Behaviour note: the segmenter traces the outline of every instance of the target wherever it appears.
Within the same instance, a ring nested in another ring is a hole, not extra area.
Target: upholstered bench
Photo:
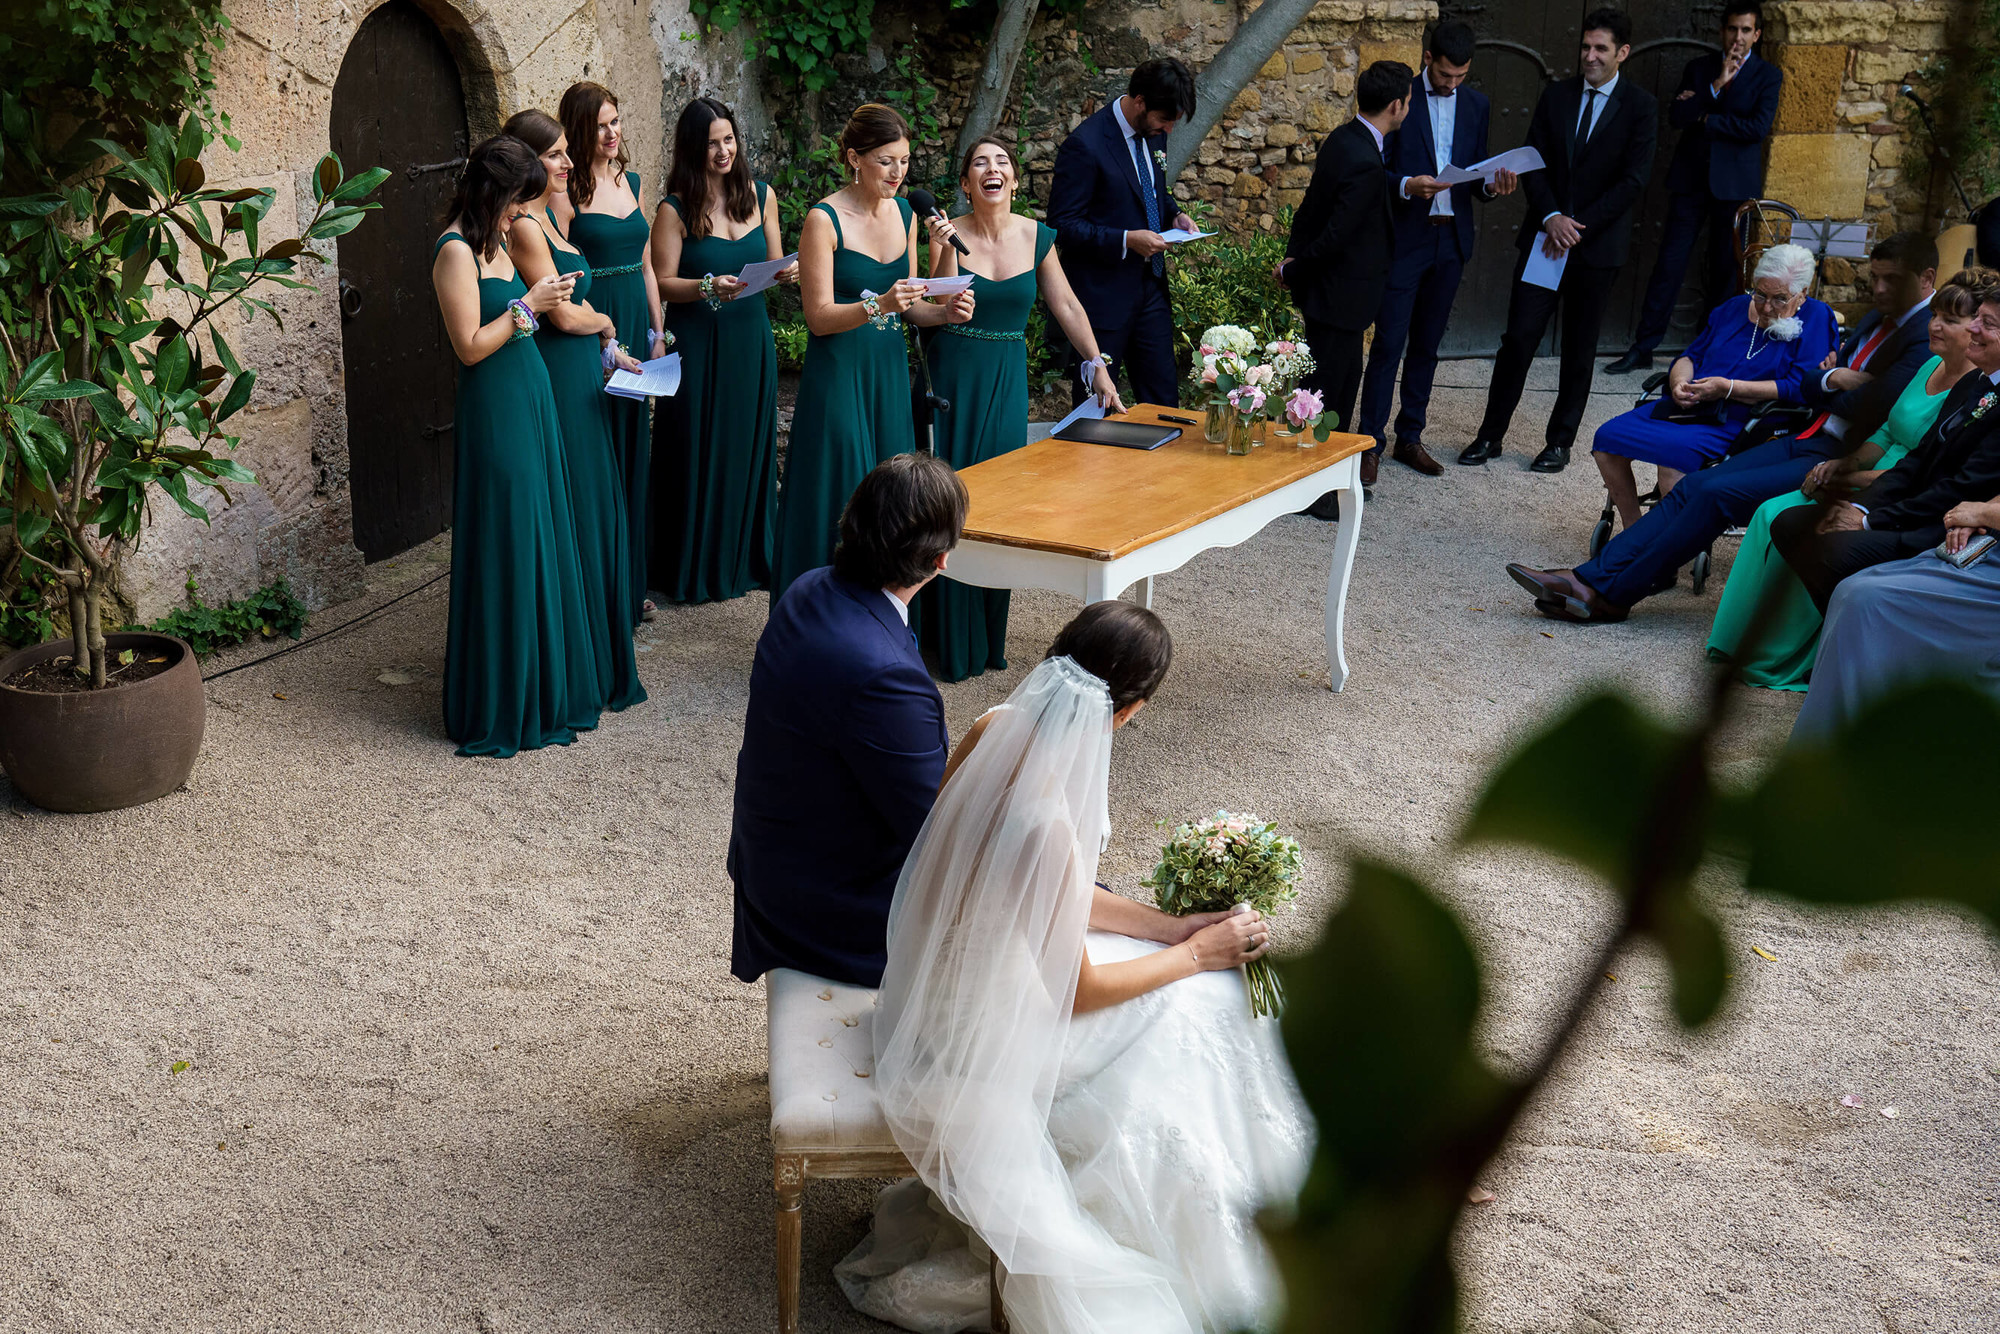
[[[872,1030],[877,993],[789,969],[775,969],[767,975],[771,1125],[777,1207],[777,1267],[780,1334],[797,1334],[802,1236],[801,1205],[806,1182],[813,1178],[903,1178],[916,1174],[894,1139],[873,1089],[874,1060]],[[993,1329],[1005,1331],[996,1274],[992,1300]]]

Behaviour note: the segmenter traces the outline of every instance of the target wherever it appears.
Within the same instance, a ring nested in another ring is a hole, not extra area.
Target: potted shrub
[[[0,568],[31,571],[56,590],[57,612],[67,611],[68,636],[0,658],[0,763],[25,797],[52,810],[104,810],[154,799],[183,783],[199,750],[205,703],[193,652],[179,639],[145,632],[105,633],[104,610],[119,547],[136,541],[155,491],[206,522],[203,493],[255,480],[231,455],[239,440],[226,425],[249,401],[256,378],[214,324],[215,315],[234,306],[247,318],[276,312],[261,291],[312,286],[296,274],[305,247],[350,231],[374,205],[363,202],[388,174],[377,168],[349,179],[332,153],[321,159],[312,179],[314,206],[297,235],[271,238],[260,227],[275,198],[271,189],[207,189],[200,159],[213,134],[196,116],[176,127],[143,121],[138,151],[105,137],[102,127],[0,96],[0,491],[0,541],[13,549]]]

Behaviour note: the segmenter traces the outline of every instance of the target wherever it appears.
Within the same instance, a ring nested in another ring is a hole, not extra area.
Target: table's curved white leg
[[[1344,653],[1343,632],[1345,599],[1358,540],[1363,501],[1363,492],[1356,474],[1349,484],[1337,491],[1340,515],[1329,576],[1325,609],[1325,634],[1332,691],[1341,692],[1350,672]]]

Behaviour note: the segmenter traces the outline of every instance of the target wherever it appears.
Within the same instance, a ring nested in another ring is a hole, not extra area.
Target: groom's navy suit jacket
[[[1053,166],[1047,218],[1057,232],[1063,270],[1093,328],[1118,328],[1128,324],[1139,305],[1146,282],[1165,283],[1150,272],[1149,260],[1125,252],[1125,232],[1149,228],[1136,166],[1113,107],[1115,99],[1085,119],[1060,145]],[[1153,155],[1166,147],[1167,135],[1144,140],[1148,166],[1161,214],[1161,229],[1170,228],[1179,208]]]
[[[850,984],[879,987],[886,960],[886,920],[900,869],[939,791],[949,745],[942,704],[910,631],[881,590],[856,585],[823,566],[796,579],[774,606],[756,649],[742,749],[738,758],[728,869],[736,888],[732,973],[748,983],[772,968],[788,967]]]

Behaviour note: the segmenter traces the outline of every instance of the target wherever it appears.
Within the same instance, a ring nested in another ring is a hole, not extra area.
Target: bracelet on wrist
[[[718,296],[715,290],[715,275],[708,273],[700,280],[699,291],[702,300],[708,305],[711,310],[719,310],[722,303],[722,298]]]
[[[539,321],[523,299],[515,298],[507,304],[512,315],[514,330],[508,341],[532,336],[538,329]]]

